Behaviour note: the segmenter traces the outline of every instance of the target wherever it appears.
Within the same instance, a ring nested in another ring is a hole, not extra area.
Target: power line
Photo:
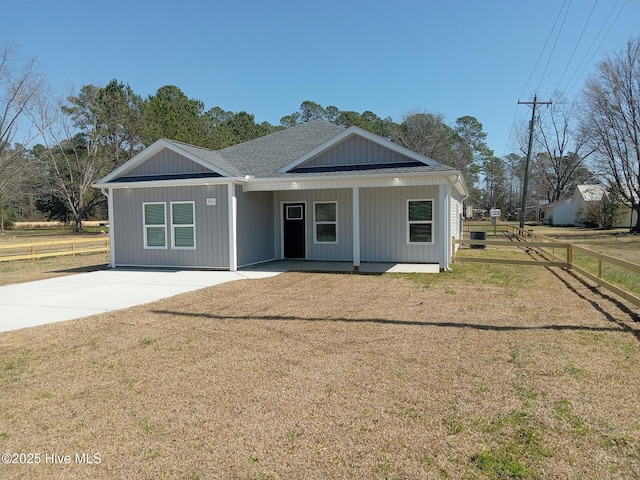
[[[567,93],[571,92],[582,77],[587,68],[590,66],[593,59],[598,52],[626,6],[628,0],[626,0],[616,16],[598,45],[580,73],[577,77],[575,81],[567,91]],[[590,50],[593,45],[604,28],[608,20],[613,13],[620,0],[617,0],[616,3],[603,23],[599,31],[583,58],[566,85],[568,86],[572,81]]]
[[[562,30],[567,17],[568,12],[571,5],[571,0],[563,18],[562,23],[557,33],[555,41],[551,52],[548,59],[544,70],[537,88],[536,91],[539,91],[540,87],[545,76],[552,57],[559,39],[560,34]]]
[[[534,74],[543,55],[549,41],[550,40],[559,18],[568,0],[564,0],[562,5],[550,32],[549,32],[548,36],[531,73],[520,95],[522,97],[530,82]]]
[[[598,0],[595,1],[587,19],[576,44],[570,57],[568,61],[558,84],[555,90],[558,90],[575,54],[580,43],[582,39],[593,13],[598,2]]]

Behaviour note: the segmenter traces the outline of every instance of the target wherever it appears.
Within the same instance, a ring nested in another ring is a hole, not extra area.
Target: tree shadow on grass
[[[640,340],[640,331],[632,328],[626,324],[623,318],[615,316],[596,301],[588,298],[577,289],[566,279],[561,276],[559,272],[553,270],[548,268],[547,270],[553,275],[572,292],[581,299],[587,302],[608,320],[614,323],[627,332],[632,333]],[[626,304],[606,293],[600,287],[590,284],[588,281],[572,271],[565,272],[565,273],[595,295],[611,303],[613,307],[629,317],[627,318],[633,322],[640,322],[640,315],[629,308]]]
[[[568,290],[572,292],[581,299],[589,303],[594,309],[605,317],[609,321],[616,324],[624,331],[632,334],[640,341],[640,331],[630,327],[622,318],[618,318],[604,308],[596,301],[588,298],[584,295],[555,269],[547,267],[546,270],[558,279]],[[640,315],[629,308],[626,304],[606,293],[597,286],[592,285],[584,278],[570,270],[561,270],[595,295],[611,303],[614,308],[627,315],[631,322],[640,322]],[[532,257],[532,253],[528,250],[527,254]]]
[[[169,310],[151,310],[152,314],[178,316],[216,320],[248,320],[289,322],[294,321],[340,323],[359,323],[363,324],[370,323],[389,325],[420,327],[431,327],[473,329],[484,331],[530,331],[540,330],[602,332],[618,332],[622,328],[612,327],[591,327],[575,325],[497,325],[477,324],[465,322],[438,322],[403,320],[376,318],[355,319],[351,318],[314,318],[293,316],[273,315],[239,315],[239,316]]]

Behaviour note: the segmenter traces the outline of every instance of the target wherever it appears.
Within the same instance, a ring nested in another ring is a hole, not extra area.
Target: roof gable
[[[205,177],[215,176],[220,177],[234,176],[207,159],[204,153],[208,152],[213,157],[216,152],[210,150],[192,146],[164,139],[160,139],[100,180],[96,182],[97,186],[120,180],[129,181],[148,179],[156,179],[160,177],[187,176],[201,175]]]
[[[127,173],[127,176],[169,175],[174,174],[199,173],[211,173],[211,168],[195,162],[174,150],[169,148],[163,148],[151,156],[146,160],[133,168]]]
[[[364,130],[358,127],[352,126],[288,164],[279,169],[279,173],[298,173],[324,171],[341,171],[390,168],[436,166],[442,166],[440,163]]]
[[[346,171],[353,171],[371,169],[396,168],[418,166],[424,166],[424,163],[392,149],[387,146],[370,140],[357,134],[353,134],[321,153],[288,171],[292,173]]]

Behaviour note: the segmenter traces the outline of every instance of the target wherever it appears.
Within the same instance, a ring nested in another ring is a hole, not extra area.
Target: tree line
[[[134,92],[128,84],[115,79],[104,85],[87,85],[61,99],[48,89],[45,78],[35,61],[21,62],[16,47],[6,47],[0,58],[0,227],[12,219],[31,220],[44,217],[73,223],[77,231],[82,230],[82,220],[92,217],[106,218],[105,197],[90,185],[161,137],[217,150],[316,119],[321,119],[346,127],[355,125],[461,171],[471,194],[465,204],[481,211],[499,207],[507,219],[515,219],[521,203],[529,125],[519,125],[515,151],[499,158],[487,145],[482,123],[473,116],[462,116],[449,125],[442,114],[425,111],[408,112],[397,122],[390,117],[382,118],[370,111],[359,113],[304,100],[298,111],[282,117],[279,125],[256,121],[253,113],[227,111],[217,106],[207,110],[203,102],[189,97],[177,86],[167,85],[145,98]],[[536,121],[535,148],[527,205],[555,201],[569,196],[577,184],[601,182],[609,187],[610,200],[640,211],[640,38],[630,40],[624,48],[601,61],[578,99],[570,101],[557,92],[550,108],[542,109]],[[637,223],[632,229],[640,231]]]

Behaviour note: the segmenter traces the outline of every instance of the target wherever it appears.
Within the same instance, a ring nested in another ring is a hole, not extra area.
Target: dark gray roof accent
[[[290,178],[301,178],[306,177],[310,178],[317,177],[324,177],[367,174],[410,174],[433,173],[440,172],[444,174],[449,173],[456,172],[454,168],[444,165],[434,165],[387,167],[380,167],[372,164],[372,168],[361,168],[346,172],[342,170],[297,173],[293,172],[271,174],[265,178],[274,177],[283,179]]]
[[[138,175],[118,177],[107,183],[118,183],[141,182],[147,181],[170,180],[184,180],[189,179],[212,178],[221,178],[221,175],[215,172],[198,172],[194,173],[167,174],[151,175]]]

